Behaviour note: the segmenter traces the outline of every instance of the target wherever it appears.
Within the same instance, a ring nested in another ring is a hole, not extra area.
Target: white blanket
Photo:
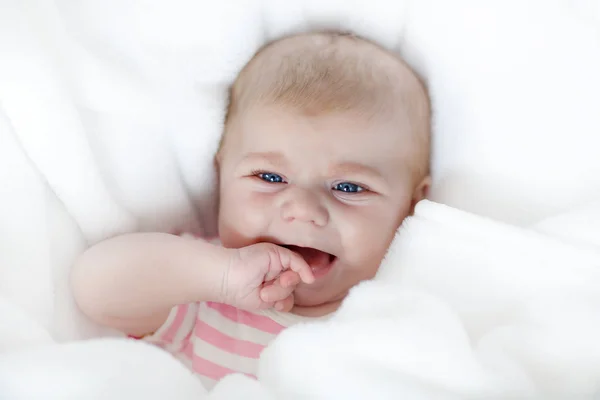
[[[120,339],[75,340],[117,335],[88,322],[75,308],[67,285],[71,261],[86,245],[119,232],[179,228],[210,231],[214,228],[212,156],[220,132],[226,86],[261,43],[287,32],[324,27],[348,28],[403,54],[428,81],[435,115],[433,200],[455,208],[424,202],[403,228],[376,280],[357,287],[334,320],[326,325],[306,325],[286,331],[264,354],[258,383],[237,376],[224,380],[208,398],[399,398],[492,398],[523,397],[590,398],[600,391],[600,276],[600,159],[597,155],[600,133],[600,5],[599,1],[470,1],[422,0],[391,3],[361,0],[280,1],[232,0],[213,3],[196,1],[0,0],[0,399],[137,398],[202,398],[203,390],[189,373],[165,354],[149,346]]]

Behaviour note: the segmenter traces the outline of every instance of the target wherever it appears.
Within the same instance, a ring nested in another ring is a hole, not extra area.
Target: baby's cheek
[[[344,246],[350,258],[354,260],[356,265],[360,265],[367,269],[376,268],[385,254],[390,243],[393,238],[397,228],[397,225],[395,216],[378,212],[370,212],[362,214],[356,215],[353,218],[346,218],[346,225],[343,229],[345,238],[344,242]]]
[[[219,213],[219,234],[224,246],[237,248],[246,246],[254,243],[256,238],[260,237],[265,224],[264,212],[265,212],[262,202],[250,194],[246,193],[239,193],[239,195],[231,196],[227,194],[221,197],[221,205]]]

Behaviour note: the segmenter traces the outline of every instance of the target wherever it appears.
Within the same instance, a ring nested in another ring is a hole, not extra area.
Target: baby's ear
[[[426,176],[417,186],[414,191],[411,203],[411,208],[410,215],[413,215],[416,204],[427,197],[429,193],[429,191],[431,184],[431,176]]]
[[[214,157],[213,161],[215,168],[219,168],[222,162],[224,154],[224,138],[222,137],[219,142],[217,150]]]
[[[224,131],[219,141],[216,153],[215,154],[213,162],[215,167],[218,168],[222,162],[224,145],[225,139],[225,131]]]

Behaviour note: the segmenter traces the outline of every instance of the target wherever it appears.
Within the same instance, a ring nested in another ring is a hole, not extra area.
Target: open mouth
[[[282,246],[302,256],[311,269],[316,278],[325,275],[331,268],[336,259],[336,256],[314,248],[291,245],[286,245]]]

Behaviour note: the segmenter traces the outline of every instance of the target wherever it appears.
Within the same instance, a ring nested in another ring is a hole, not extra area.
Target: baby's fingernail
[[[261,301],[262,300],[266,302],[268,301],[268,296],[269,298],[268,294],[263,291],[260,294]]]

